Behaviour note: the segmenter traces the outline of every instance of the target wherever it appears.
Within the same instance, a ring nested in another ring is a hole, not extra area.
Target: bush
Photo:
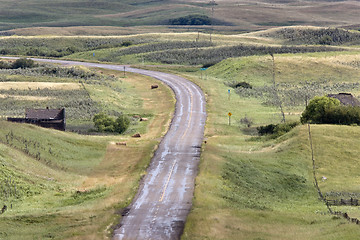
[[[258,132],[260,136],[271,134],[274,134],[274,129],[275,129],[277,125],[273,124],[270,124],[268,125],[257,127]]]
[[[330,124],[336,124],[349,125],[353,124],[360,125],[360,107],[348,105],[348,106],[341,105],[339,100],[332,98],[323,96],[325,97],[316,97],[310,101],[309,105],[306,108],[301,117],[301,122],[304,123]]]
[[[309,103],[305,110],[302,114],[301,119],[300,119],[302,123],[325,123],[328,121],[327,118],[327,113],[331,111],[333,111],[334,107],[340,106],[340,101],[337,99],[324,96],[322,97],[314,97]]]
[[[125,41],[123,42],[122,42],[121,46],[127,47],[133,45],[133,42],[131,41]]]
[[[94,116],[93,120],[95,127],[98,132],[112,132],[121,133],[125,132],[128,127],[130,123],[130,122],[129,118],[123,115],[120,115],[116,120],[113,118],[103,113],[99,113]]]
[[[35,62],[31,59],[23,58],[19,58],[21,59],[17,59],[12,65],[13,70],[14,69],[21,68],[33,68],[35,66]]]
[[[8,69],[12,68],[11,64],[9,62],[5,61],[0,61],[0,69]]]
[[[202,68],[208,68],[218,63],[216,62],[211,62],[203,64]]]
[[[98,132],[114,132],[115,130],[115,120],[109,116],[103,113],[99,113],[94,116],[93,120],[95,127],[96,128]]]
[[[244,81],[240,82],[232,81],[234,82],[228,82],[227,84],[228,86],[236,89],[237,88],[245,88],[252,89],[252,85],[251,84]]]
[[[240,119],[239,123],[245,125],[249,128],[250,128],[253,123],[253,120],[250,118],[246,116],[245,117]]]
[[[268,135],[272,135],[273,137],[277,137],[289,132],[298,125],[299,125],[299,122],[285,122],[287,123],[275,124],[271,124],[263,126],[257,127],[258,133],[261,136]]]
[[[115,124],[115,132],[121,133],[125,132],[128,127],[130,123],[130,119],[124,115],[121,115],[116,119]]]

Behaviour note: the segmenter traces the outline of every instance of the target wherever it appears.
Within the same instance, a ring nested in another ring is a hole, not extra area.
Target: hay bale
[[[134,138],[140,138],[141,137],[140,133],[137,133],[132,136]]]

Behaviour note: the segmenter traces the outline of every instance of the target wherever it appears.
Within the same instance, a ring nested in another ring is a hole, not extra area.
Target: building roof
[[[333,98],[335,98],[339,100],[341,104],[345,105],[358,106],[360,107],[360,101],[356,98],[350,93],[340,93],[338,94],[329,94],[326,96]]]
[[[25,112],[25,118],[28,119],[45,119],[49,120],[56,119],[63,119],[64,117],[64,109],[50,109],[46,108],[48,109],[26,109]]]

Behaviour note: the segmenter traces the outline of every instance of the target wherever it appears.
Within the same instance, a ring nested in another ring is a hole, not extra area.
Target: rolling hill
[[[0,2],[0,55],[30,56],[125,64],[177,74],[191,80],[201,87],[206,95],[208,117],[198,176],[196,180],[193,207],[184,230],[182,239],[356,239],[360,233],[360,227],[340,216],[330,214],[315,188],[308,127],[300,124],[290,131],[276,136],[258,136],[257,127],[281,123],[281,114],[274,98],[274,85],[283,105],[286,122],[297,122],[309,98],[330,93],[347,92],[360,97],[360,24],[359,19],[360,1],[268,0],[255,1],[243,0],[219,0],[215,1],[183,0],[94,1],[90,0],[37,0],[19,1],[5,0]],[[0,238],[9,239],[57,239],[111,238],[111,225],[116,223],[136,192],[139,181],[144,174],[152,153],[170,120],[174,101],[169,89],[160,85],[161,91],[154,94],[148,88],[155,80],[130,74],[123,78],[122,73],[77,68],[69,72],[48,66],[48,74],[39,74],[39,69],[0,70],[0,115],[19,114],[26,104],[45,104],[50,90],[39,87],[44,82],[55,85],[60,83],[72,88],[70,93],[62,89],[52,96],[53,104],[70,104],[69,125],[74,132],[90,127],[93,113],[104,109],[113,114],[124,112],[129,115],[143,114],[151,120],[144,124],[133,120],[130,130],[121,136],[85,136],[69,132],[61,133],[32,126],[20,126],[0,120],[0,203],[13,207],[0,216]],[[323,193],[328,199],[360,198],[359,183],[359,126],[311,125],[316,165],[316,178]],[[213,19],[213,25],[169,25],[169,20],[195,14],[205,15]],[[332,206],[334,211],[347,212],[350,217],[360,218],[359,208],[355,206]],[[140,141],[129,138],[135,131],[145,135]],[[92,77],[80,87],[81,77],[93,72]],[[83,97],[86,107],[70,103]],[[128,149],[115,145],[117,141],[128,141]],[[245,82],[249,88],[235,87]],[[68,102],[59,101],[66,94]],[[251,120],[249,125],[244,124],[244,119]],[[230,126],[228,112],[232,113]],[[37,158],[37,150],[43,157]],[[73,117],[83,115],[86,119]]]
[[[145,0],[133,1],[125,0],[121,1],[109,0],[94,1],[86,0],[71,1],[67,0],[43,0],[13,1],[8,0],[0,2],[0,31],[19,29],[15,31],[4,32],[0,34],[25,34],[29,30],[19,28],[47,27],[67,28],[67,34],[90,34],[98,31],[102,34],[110,34],[115,35],[127,32],[133,33],[145,31],[149,32],[160,31],[185,31],[190,29],[204,31],[214,30],[218,32],[227,32],[232,31],[239,32],[261,30],[279,26],[306,25],[328,27],[346,27],[354,29],[358,29],[360,25],[358,18],[358,14],[360,7],[359,1],[302,1],[298,0],[288,1],[272,1],[268,0],[256,1],[241,0],[237,1],[231,0],[213,1],[183,0]],[[185,17],[194,14],[206,15],[211,18],[213,23],[211,26],[187,26],[169,25],[169,20],[180,17]],[[107,26],[106,30],[96,28],[96,26]],[[51,32],[48,28],[44,32]],[[127,30],[123,27],[132,27]]]

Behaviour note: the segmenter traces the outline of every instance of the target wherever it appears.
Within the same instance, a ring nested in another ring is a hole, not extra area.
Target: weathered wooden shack
[[[65,112],[65,108],[59,109],[51,109],[48,108],[44,109],[26,109],[25,112],[25,118],[7,118],[8,121],[22,123],[35,124],[35,125],[47,128],[51,128],[63,131],[65,131],[66,125]]]

